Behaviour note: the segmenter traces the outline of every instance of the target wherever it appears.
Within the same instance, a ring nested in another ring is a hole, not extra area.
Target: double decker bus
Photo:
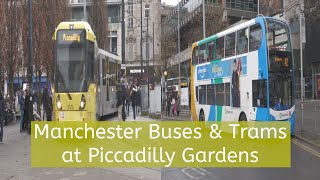
[[[175,77],[177,78],[171,78],[167,79],[167,92],[178,92],[179,90],[179,77]],[[186,77],[181,77],[180,84],[181,88],[185,88],[189,86],[189,85],[188,81]]]
[[[295,108],[294,85],[294,67],[291,43],[290,30],[288,23],[283,20],[275,18],[258,16],[258,17],[233,27],[207,38],[193,44],[192,49],[191,72],[191,112],[193,120],[208,121],[289,121],[291,124],[291,131],[293,133],[296,115]]]
[[[98,48],[96,38],[90,26],[87,22],[62,22],[57,27],[54,35],[55,45],[54,83],[53,88],[53,119],[59,121],[86,121],[99,120],[101,116],[114,113],[117,111],[116,102],[116,84],[121,65],[119,57]]]

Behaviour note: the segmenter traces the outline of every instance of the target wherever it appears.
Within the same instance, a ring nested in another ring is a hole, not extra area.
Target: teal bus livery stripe
[[[217,39],[219,37],[216,35],[212,35],[214,36],[211,36],[198,42],[198,46],[200,46],[207,43]]]

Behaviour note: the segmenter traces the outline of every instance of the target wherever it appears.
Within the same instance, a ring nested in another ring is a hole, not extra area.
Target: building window
[[[117,54],[117,31],[111,31],[111,33],[109,37],[110,37],[111,51],[111,53],[116,54]]]
[[[128,25],[128,29],[133,29],[133,18],[131,16],[129,19]]]
[[[128,59],[129,61],[133,61],[133,59],[134,55],[133,57],[134,51],[133,53],[134,45],[134,38],[133,37],[129,37],[128,42]]]
[[[150,5],[149,4],[145,4],[145,17],[151,17],[149,16],[150,14]]]

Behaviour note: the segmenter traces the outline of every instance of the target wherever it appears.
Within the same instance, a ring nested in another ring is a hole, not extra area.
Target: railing
[[[180,63],[187,61],[191,59],[191,54],[192,48],[190,47],[180,52],[181,59]],[[167,59],[167,62],[169,62],[169,65],[170,67],[175,65],[179,64],[179,54],[176,54]]]

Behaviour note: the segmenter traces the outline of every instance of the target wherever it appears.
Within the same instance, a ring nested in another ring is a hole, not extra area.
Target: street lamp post
[[[122,0],[122,31],[121,29],[122,33],[121,37],[122,39],[122,64],[125,64],[125,5],[124,0]],[[125,70],[124,68],[122,76],[125,75]]]
[[[203,9],[203,37],[205,40],[206,36],[206,25],[205,10],[205,0],[203,0],[203,7],[202,5]]]
[[[28,0],[28,7],[29,25],[29,29],[28,42],[29,46],[28,51],[28,75],[29,93],[29,98],[30,100],[29,107],[26,107],[29,113],[29,115],[28,120],[31,121],[32,119],[32,114],[33,108],[32,104],[32,100],[33,102],[31,94],[33,91],[33,66],[32,68],[33,61],[33,57],[32,50],[33,52],[32,41],[32,0]],[[32,128],[29,125],[30,122],[26,122],[28,130],[31,130],[28,128]]]
[[[142,46],[143,42],[142,40],[143,34],[143,27],[142,29],[143,21],[143,7],[142,7],[143,5],[142,0],[140,0],[141,19],[140,22],[141,31],[140,46],[140,50],[141,66],[141,77],[140,82],[142,81],[143,77],[143,44]]]
[[[178,6],[177,4],[178,8],[178,60],[179,66],[178,64],[179,72],[179,79],[178,84],[179,82],[178,89],[178,96],[182,95],[181,94],[181,72],[180,67],[181,69],[180,64],[181,59],[180,46],[180,5],[179,0],[178,1]]]
[[[149,33],[148,29],[149,31],[149,11],[146,12],[148,12],[147,17],[147,24],[146,39],[146,57],[147,63],[146,61],[147,65],[147,78],[148,94],[148,110],[149,108],[149,89],[150,91],[149,86],[149,44],[148,39]]]
[[[84,4],[83,2],[84,8],[83,7],[84,11],[84,21],[88,20],[87,19],[86,12],[87,4],[87,0],[84,0]]]

